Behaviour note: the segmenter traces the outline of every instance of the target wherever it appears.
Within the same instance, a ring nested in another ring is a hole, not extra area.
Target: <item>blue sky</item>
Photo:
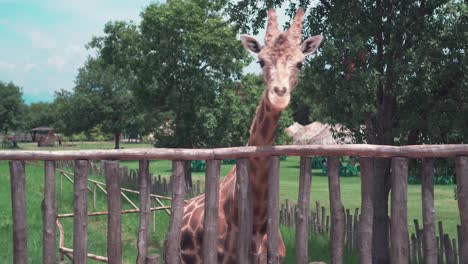
[[[143,8],[154,1],[134,0],[129,1],[115,0],[101,0],[97,1],[89,0],[37,0],[33,1],[13,0],[0,0],[0,80],[4,82],[11,81],[23,88],[24,98],[27,103],[53,100],[54,91],[62,89],[71,90],[79,67],[83,64],[90,52],[84,47],[93,35],[101,35],[105,23],[110,20],[132,20],[139,23],[139,15]]]
[[[104,24],[111,20],[132,20],[138,24],[140,20],[140,14],[146,6],[154,2],[161,2],[161,0],[46,0],[0,0],[0,81],[7,82],[11,81],[22,88],[25,102],[29,103],[42,101],[49,102],[53,100],[55,91],[63,89],[69,90],[73,88],[78,69],[93,51],[86,50],[85,45],[91,40],[92,36],[102,35]],[[245,72],[260,72],[259,66],[254,62],[245,68]],[[283,9],[278,11],[279,24],[283,25],[286,20]],[[260,30],[258,39],[263,43],[264,30]]]

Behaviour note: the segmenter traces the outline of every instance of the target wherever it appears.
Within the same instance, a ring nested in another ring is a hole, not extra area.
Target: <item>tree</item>
[[[24,103],[22,99],[22,89],[11,82],[9,83],[5,83],[0,81],[0,127],[3,132],[6,135],[10,129],[16,129],[22,125],[23,115]]]
[[[44,126],[49,127],[54,127],[56,121],[55,112],[51,103],[41,102],[33,103],[28,106],[26,104],[24,114],[25,112],[25,123],[24,127],[27,129]]]
[[[73,92],[61,91],[56,94],[55,102],[58,114],[63,123],[58,125],[64,129],[64,133],[69,134],[77,132],[84,132],[90,135],[91,131],[96,129],[104,133],[114,135],[116,150],[119,146],[121,133],[140,134],[153,122],[146,121],[143,115],[138,111],[131,88],[135,80],[133,65],[138,59],[138,43],[140,35],[135,25],[130,22],[115,21],[107,23],[104,27],[104,36],[93,37],[86,47],[93,49],[97,55],[88,59],[83,67],[79,71]]]
[[[206,146],[210,144],[201,134],[207,126],[206,119],[200,112],[208,113],[223,89],[239,79],[242,67],[250,60],[236,39],[236,30],[223,20],[217,3],[208,1],[190,1],[174,0],[161,4],[153,4],[149,6],[142,12],[140,54],[142,54],[140,64],[137,68],[138,84],[135,88],[135,95],[142,104],[148,106],[148,112],[152,113],[152,117],[158,119],[158,129],[156,135],[158,146],[175,147],[187,147]]]
[[[391,145],[405,144],[462,142],[467,140],[466,129],[467,97],[466,74],[466,50],[463,46],[468,40],[466,35],[467,15],[466,4],[459,1],[400,1],[396,2],[382,1],[360,1],[322,0],[314,7],[310,7],[305,24],[305,35],[323,34],[325,42],[312,63],[306,65],[293,103],[302,119],[317,118],[333,123],[340,123],[353,132],[357,142]],[[389,263],[388,240],[388,196],[390,188],[390,159],[377,159],[374,203],[374,262],[379,263]],[[239,27],[244,30],[254,29],[264,17],[263,11],[257,14],[252,7],[266,1],[240,1],[231,5],[232,19],[241,22]],[[298,6],[294,3],[289,6],[288,14]],[[284,1],[267,1],[272,5],[279,5]],[[302,6],[307,7],[309,1],[299,1]],[[315,105],[312,110],[306,104]]]
[[[88,131],[98,125],[100,125],[103,132],[113,134],[115,139],[115,148],[119,149],[120,135],[124,132],[124,129],[132,119],[135,113],[134,101],[131,93],[128,87],[129,83],[123,74],[112,65],[106,65],[99,59],[90,58],[87,62],[84,67],[80,69],[74,90],[73,98],[70,102],[75,115],[79,115],[72,120],[76,120],[85,113],[94,117],[86,120],[88,122],[81,122],[81,127],[76,130]]]

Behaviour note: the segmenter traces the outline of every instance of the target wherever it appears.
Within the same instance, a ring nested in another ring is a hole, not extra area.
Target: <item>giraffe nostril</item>
[[[275,93],[279,96],[283,96],[286,93],[287,89],[286,87],[278,88],[280,87],[276,86],[273,88]]]

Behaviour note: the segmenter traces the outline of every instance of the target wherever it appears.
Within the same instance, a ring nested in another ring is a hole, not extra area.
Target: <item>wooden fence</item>
[[[303,146],[244,147],[212,149],[174,149],[55,151],[0,151],[0,160],[10,160],[10,167],[13,223],[14,263],[28,263],[27,240],[25,171],[25,160],[45,160],[45,194],[43,206],[43,263],[55,263],[56,235],[54,226],[57,216],[55,201],[55,160],[74,160],[74,222],[73,257],[74,263],[86,263],[87,251],[88,197],[87,182],[90,160],[104,160],[108,199],[108,259],[110,263],[121,263],[121,241],[120,232],[121,202],[119,164],[116,160],[139,160],[140,184],[140,228],[137,245],[138,254],[137,263],[151,263],[147,256],[150,195],[149,188],[151,181],[149,171],[149,159],[173,160],[172,201],[171,216],[167,239],[167,248],[164,263],[178,263],[180,229],[181,225],[185,192],[184,181],[185,162],[192,160],[207,160],[205,211],[204,225],[208,227],[203,236],[203,259],[205,263],[217,263],[217,256],[210,250],[217,241],[217,220],[220,159],[237,159],[237,188],[239,200],[239,241],[250,241],[252,223],[250,198],[251,194],[248,178],[248,158],[259,157],[270,157],[271,164],[269,181],[268,244],[268,263],[278,263],[278,237],[275,229],[279,223],[279,156],[301,156],[300,185],[296,215],[296,263],[308,263],[307,241],[309,218],[307,211],[310,206],[311,164],[310,156],[328,156],[328,173],[330,200],[330,211],[331,263],[342,263],[347,218],[341,201],[338,165],[338,156],[345,155],[361,156],[361,213],[359,223],[360,263],[372,263],[372,227],[373,209],[372,192],[374,173],[374,157],[392,158],[391,193],[391,228],[390,233],[391,251],[391,263],[408,263],[410,257],[407,218],[407,183],[409,158],[423,158],[422,193],[423,229],[422,233],[423,249],[422,254],[426,263],[437,263],[437,243],[435,230],[433,190],[433,157],[455,158],[456,166],[458,206],[460,214],[459,245],[458,249],[460,263],[468,263],[468,145],[387,146],[364,145],[320,146]],[[239,263],[249,263],[252,258],[249,245],[245,243],[239,243],[237,248]]]
[[[150,186],[150,193],[157,195],[166,196],[171,194],[173,176],[165,177],[158,175],[157,176],[150,174],[151,183]],[[123,166],[119,167],[120,171],[120,175],[121,183],[122,187],[129,189],[133,189],[138,188],[140,183],[139,174],[139,170],[135,169],[130,169],[127,167]],[[90,161],[89,173],[98,176],[105,177],[104,167],[104,163],[100,161]],[[186,193],[188,197],[192,197],[197,196],[204,193],[202,184],[200,180],[196,180],[192,188],[188,187],[186,189]],[[74,167],[74,162],[70,161],[61,161],[57,163],[57,167],[73,171]]]
[[[450,239],[449,234],[445,233],[442,222],[438,221],[438,236],[436,236],[437,246],[436,251],[437,259],[437,263],[458,263],[463,264],[459,260],[459,249],[460,242],[458,237],[461,226],[457,226],[458,233],[457,238]],[[353,215],[349,208],[345,210],[346,220],[343,231],[343,235],[344,239],[343,246],[346,250],[359,252],[360,248],[359,237],[360,233],[359,229],[360,225],[359,221],[360,217],[359,209],[355,208]],[[308,211],[309,218],[308,231],[310,235],[330,237],[330,218],[329,211],[317,201],[314,208]],[[423,257],[423,228],[421,228],[418,220],[414,218],[414,231],[407,234],[410,239],[409,246],[409,263],[414,264],[425,263]],[[280,205],[280,225],[290,228],[295,228],[297,205],[292,203],[287,199]]]

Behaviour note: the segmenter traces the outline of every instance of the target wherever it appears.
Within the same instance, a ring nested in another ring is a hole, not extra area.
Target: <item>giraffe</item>
[[[258,57],[258,62],[262,68],[265,88],[250,129],[249,146],[268,146],[274,143],[276,129],[281,113],[289,104],[292,91],[297,84],[297,77],[306,56],[315,52],[322,40],[322,36],[318,35],[307,39],[301,44],[302,21],[304,16],[304,11],[299,9],[289,29],[283,33],[278,29],[277,18],[274,10],[270,9],[267,14],[268,19],[264,47],[255,38],[245,35],[241,36],[242,45],[254,55]],[[236,185],[236,170],[235,165],[221,182],[219,190],[218,241],[218,263],[237,263],[236,252],[238,225],[238,215]],[[267,187],[269,166],[268,158],[250,158],[249,163],[249,179],[252,189],[253,223],[251,247],[253,253],[262,254],[267,252],[266,239],[268,207],[268,191]],[[204,208],[204,194],[190,199],[185,205],[181,233],[181,249],[180,258],[182,263],[201,263]],[[278,250],[281,260],[285,254],[285,247],[280,235],[280,241]]]

